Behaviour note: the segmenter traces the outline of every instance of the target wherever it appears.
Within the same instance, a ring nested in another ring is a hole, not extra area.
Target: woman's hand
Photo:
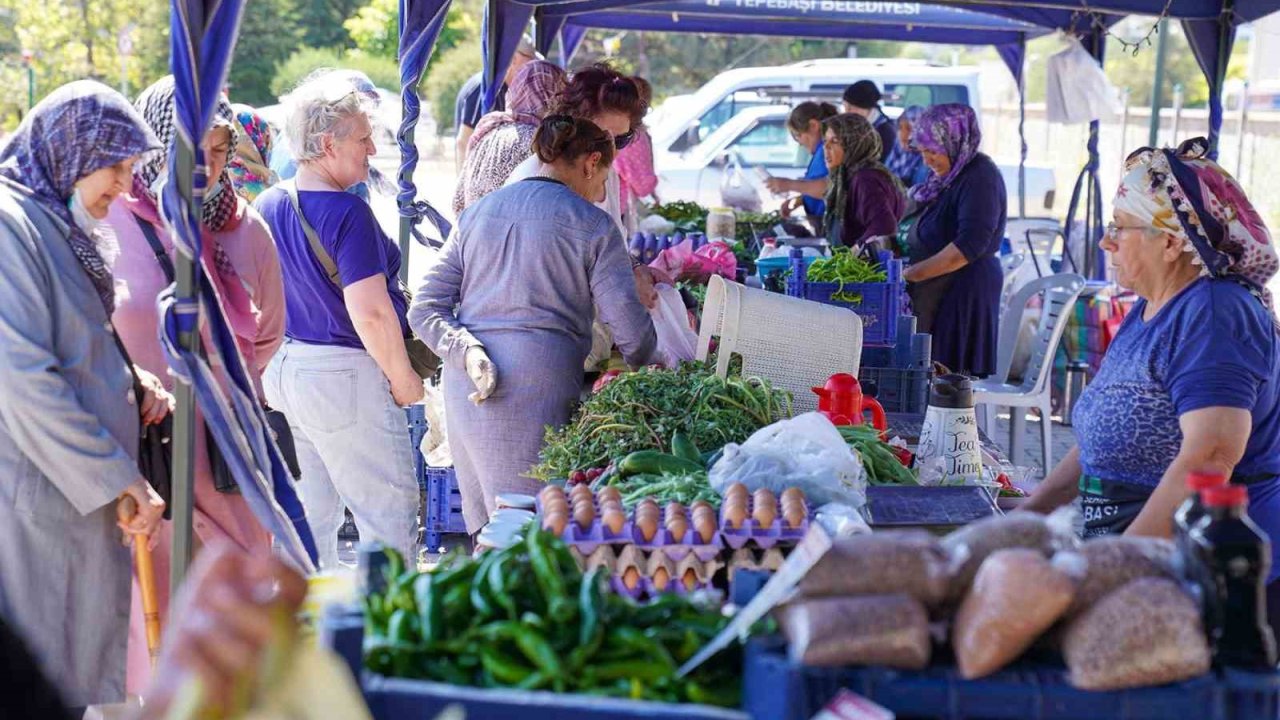
[[[794,196],[784,201],[781,206],[780,213],[783,218],[790,218],[792,213],[803,205],[803,198],[800,196]]]
[[[222,542],[206,545],[176,599],[162,648],[162,656],[137,720],[156,720],[162,718],[187,684],[197,680],[202,690],[200,709],[212,717],[229,716],[238,710],[227,705],[244,683],[255,681],[271,643],[291,642],[296,629],[294,618],[305,597],[307,586],[302,576],[274,558],[251,556]]]
[[[134,364],[134,371],[143,390],[143,397],[138,399],[140,406],[140,418],[144,425],[152,425],[160,423],[175,408],[175,397],[166,390],[163,384],[157,376]]]
[[[793,187],[793,181],[789,179],[776,177],[770,177],[764,181],[766,188],[772,193],[781,194],[792,191]]]
[[[422,401],[425,396],[425,389],[422,379],[414,372],[410,371],[397,381],[391,383],[391,393],[394,401],[401,407],[407,407]]]
[[[633,269],[635,279],[636,289],[642,304],[647,309],[652,310],[657,304],[658,298],[653,271],[647,265],[636,265]]]
[[[144,478],[140,477],[122,493],[118,502],[131,504],[131,518],[128,522],[118,521],[117,525],[124,533],[124,543],[127,547],[133,538],[139,537],[150,540],[149,545],[153,550],[155,546],[155,532],[162,518],[166,503]]]
[[[469,396],[469,400],[478,405],[493,395],[498,381],[498,373],[496,367],[488,356],[483,347],[474,346],[467,349],[464,360],[466,372],[477,390]]]

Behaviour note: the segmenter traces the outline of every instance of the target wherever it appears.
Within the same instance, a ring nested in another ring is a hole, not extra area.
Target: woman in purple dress
[[[933,334],[933,358],[955,371],[983,378],[995,371],[999,297],[1003,275],[997,255],[1004,232],[1006,217],[1006,190],[1001,174],[992,160],[980,152],[981,134],[974,110],[963,104],[946,104],[928,108],[916,125],[913,140],[934,175],[910,191],[911,204],[899,228],[899,242],[905,249],[910,265],[904,275],[921,331]]]
[[[882,146],[880,137],[873,125],[864,117],[854,114],[842,114],[825,120],[823,150],[830,173],[829,189],[826,197],[824,227],[831,247],[847,246],[858,248],[871,238],[893,235],[906,206],[901,182],[880,162]]]

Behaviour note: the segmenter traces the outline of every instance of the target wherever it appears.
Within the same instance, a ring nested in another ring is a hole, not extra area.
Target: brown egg
[[[573,516],[575,521],[584,532],[589,529],[594,521],[595,517],[595,511],[594,506],[588,503],[575,507]]]
[[[602,521],[604,526],[614,535],[621,533],[625,524],[625,515],[621,510],[609,508],[602,511]]]
[[[655,509],[659,509],[656,501],[651,497],[645,497],[638,503],[637,508],[651,507]]]
[[[561,512],[568,514],[570,507],[567,501],[563,498],[552,498],[543,504],[542,509],[543,514],[555,512]]]
[[[806,499],[803,492],[800,488],[794,487],[789,487],[782,494],[782,499],[784,502],[789,498],[793,498],[802,501]]]
[[[565,493],[561,487],[554,485],[546,485],[539,493],[538,498],[544,502],[550,498],[558,496],[563,497]]]
[[[717,513],[713,510],[709,508],[699,508],[693,512],[692,519],[696,521],[700,518],[709,518],[714,521],[717,517]]]
[[[635,522],[635,526],[639,531],[643,542],[647,543],[652,541],[656,533],[658,525],[656,517],[646,516],[638,516]]]
[[[635,566],[630,567],[623,573],[622,580],[625,587],[630,590],[634,590],[638,586],[640,579],[640,575],[639,571]]]
[[[542,527],[556,535],[562,535],[568,522],[568,514],[564,512],[556,512],[544,514],[542,523]]]
[[[595,507],[594,501],[588,497],[579,497],[571,501],[572,505],[575,509],[579,507]]]
[[[765,488],[761,488],[753,494],[753,500],[755,505],[757,506],[766,504],[775,507],[777,506],[777,498],[772,492]]]
[[[620,503],[621,501],[621,494],[617,487],[611,486],[605,486],[598,491],[597,496],[602,502],[606,500],[614,500]]]
[[[642,506],[637,508],[634,514],[637,519],[642,518],[651,518],[656,522],[661,516],[661,512],[656,507],[650,506]]]
[[[696,573],[693,568],[687,568],[682,577],[682,581],[687,591],[691,591],[695,589],[698,583],[698,578]]]
[[[777,512],[776,508],[766,505],[759,505],[754,509],[753,518],[757,527],[765,529],[772,527],[777,517]]]
[[[575,502],[581,500],[594,501],[593,495],[589,488],[584,485],[577,485],[569,494],[570,500]]]
[[[746,517],[746,511],[744,507],[736,506],[724,508],[722,514],[724,520],[727,526],[733,529],[740,529]]]
[[[733,497],[741,497],[746,498],[750,494],[745,485],[741,483],[732,483],[725,491],[723,495],[726,499]]]
[[[686,534],[688,527],[688,521],[682,516],[669,517],[666,522],[666,528],[670,534],[674,542],[682,542]]]
[[[703,500],[699,500],[694,502],[691,506],[691,510],[696,514],[701,509],[714,511],[714,507],[708,502]]]
[[[684,507],[681,503],[672,501],[665,506],[665,517],[669,519],[674,516],[687,517],[686,511]]]
[[[714,518],[705,517],[695,518],[694,523],[698,538],[705,544],[711,543],[717,526]]]
[[[799,529],[806,518],[806,513],[801,508],[793,508],[788,512],[783,512],[787,527],[794,529]]]
[[[670,581],[670,575],[668,571],[665,567],[660,567],[652,574],[652,580],[655,588],[660,591],[665,590]]]
[[[607,510],[616,510],[625,513],[625,509],[622,503],[617,500],[610,499],[600,501],[599,506],[601,511],[603,512]]]

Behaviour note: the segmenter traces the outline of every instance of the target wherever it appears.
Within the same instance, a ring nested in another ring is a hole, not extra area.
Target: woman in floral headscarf
[[[1174,510],[1187,496],[1185,479],[1190,471],[1216,472],[1248,488],[1249,515],[1273,538],[1269,600],[1272,610],[1280,609],[1280,556],[1280,426],[1280,339],[1267,285],[1280,267],[1268,230],[1236,181],[1206,156],[1207,142],[1198,137],[1176,150],[1141,150],[1131,156],[1114,202],[1114,219],[1102,242],[1119,282],[1141,296],[1122,324],[1095,378],[1079,399],[1073,417],[1078,446],[1052,472],[1030,501],[1032,509],[1046,511],[1079,497],[1084,507],[1086,537],[1115,533],[1170,537]]]
[[[246,201],[252,203],[261,192],[278,182],[278,178],[268,165],[273,145],[273,132],[266,120],[248,105],[234,104],[232,110],[235,118],[238,141],[234,154],[227,167],[227,172],[234,188]]]
[[[489,113],[481,119],[469,141],[465,162],[460,172],[453,204],[454,213],[458,214],[481,198],[503,186],[517,166],[532,156],[532,140],[540,122],[565,87],[566,77],[564,70],[552,63],[536,60],[527,63],[517,74],[507,92],[507,111]]]
[[[829,182],[825,205],[824,229],[831,247],[847,246],[858,247],[872,237],[894,235],[905,206],[902,184],[879,160],[882,151],[880,136],[866,117],[854,114],[842,114],[825,120],[823,150],[829,171]]]
[[[1003,237],[1006,217],[1005,187],[1000,172],[990,158],[980,152],[981,134],[973,109],[963,104],[945,104],[926,109],[914,129],[913,141],[933,175],[910,190],[910,208],[898,231],[899,243],[910,263],[905,275],[920,331],[933,333],[933,358],[955,371],[981,377],[995,372],[999,296],[1003,275],[997,255]]]
[[[222,97],[210,128],[202,143],[211,182],[201,212],[204,236],[202,264],[205,274],[212,279],[247,366],[255,380],[283,339],[285,307],[279,263],[267,224],[235,191],[226,169],[236,147],[238,132],[230,104]],[[107,220],[119,243],[120,253],[112,268],[121,289],[112,319],[133,361],[164,379],[169,387],[173,382],[158,336],[157,295],[172,282],[169,274],[174,256],[174,244],[161,218],[157,201],[168,181],[168,161],[177,133],[173,77],[166,77],[142,92],[135,105],[165,148],[135,168],[132,191],[112,204]],[[242,496],[215,489],[206,434],[198,414],[197,419],[193,530],[203,544],[222,538],[253,554],[270,554],[270,536],[258,522]],[[130,632],[128,686],[132,694],[144,689],[151,671],[137,585]],[[166,521],[158,533],[160,540],[154,555],[157,577],[168,577],[171,526]],[[168,608],[167,584],[161,583],[158,589],[162,619]]]

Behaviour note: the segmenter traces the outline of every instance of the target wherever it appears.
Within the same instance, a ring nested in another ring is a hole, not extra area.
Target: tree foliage
[[[423,83],[423,94],[431,104],[431,109],[439,132],[443,133],[453,126],[456,98],[463,84],[473,75],[481,69],[481,50],[479,37],[473,37],[449,50],[438,54],[432,59],[431,71]]]
[[[347,52],[332,48],[302,48],[294,53],[283,63],[279,65],[270,85],[270,93],[276,97],[286,95],[303,79],[316,70],[323,68],[342,68],[358,70],[366,74],[379,87],[395,92],[399,87],[399,70],[396,61],[387,58],[365,55],[355,51]]]
[[[301,24],[304,33],[302,41],[307,47],[318,48],[342,48],[349,49],[355,46],[344,24],[362,5],[364,0],[299,0],[298,6]]]
[[[296,0],[252,0],[246,3],[235,54],[228,79],[231,95],[235,101],[256,105],[273,104],[277,98],[270,90],[277,67],[290,57],[302,44],[304,33]]]

